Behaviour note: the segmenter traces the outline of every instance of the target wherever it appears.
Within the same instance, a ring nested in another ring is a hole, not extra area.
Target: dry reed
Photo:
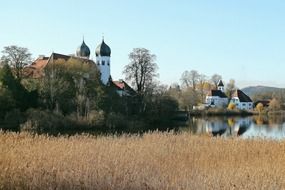
[[[285,189],[285,142],[257,140],[225,139],[195,136],[185,133],[177,135],[170,133],[161,133],[157,132],[145,134],[142,136],[128,135],[117,137],[113,136],[97,137],[85,135],[68,137],[54,137],[0,132],[0,189],[121,189]]]

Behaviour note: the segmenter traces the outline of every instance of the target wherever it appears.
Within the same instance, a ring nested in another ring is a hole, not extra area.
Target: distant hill
[[[252,98],[253,97],[257,94],[268,93],[272,93],[276,92],[285,91],[285,88],[270,87],[266,86],[249,86],[251,87],[246,87],[242,89],[241,90],[245,93]]]

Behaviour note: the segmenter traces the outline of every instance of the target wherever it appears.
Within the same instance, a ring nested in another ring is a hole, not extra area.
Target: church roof
[[[226,94],[220,90],[211,90],[209,94],[207,95],[210,96],[216,96],[222,98],[227,98]]]
[[[219,86],[224,86],[223,82],[221,81],[223,80],[219,80],[218,85]]]
[[[98,45],[95,52],[96,56],[110,56],[111,54],[111,50],[109,46],[104,42],[104,39],[103,39],[101,44]]]
[[[90,50],[88,46],[85,44],[84,39],[82,43],[80,46],[79,46],[76,52],[76,56],[81,57],[85,57],[89,58],[90,54]]]
[[[28,77],[39,78],[43,76],[44,74],[43,69],[51,62],[62,59],[66,61],[72,58],[81,60],[83,62],[91,64],[95,64],[93,60],[87,59],[80,57],[76,57],[71,55],[67,55],[56,53],[52,53],[50,57],[41,56],[35,60],[32,64],[24,69],[24,75]]]
[[[235,97],[239,98],[239,101],[242,102],[252,102],[251,98],[245,94],[245,93],[240,90],[236,90],[234,94],[233,93],[233,97]]]

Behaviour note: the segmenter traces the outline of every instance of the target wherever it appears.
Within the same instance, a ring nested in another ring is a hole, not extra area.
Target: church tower
[[[110,77],[110,62],[111,50],[109,46],[104,42],[104,37],[102,40],[102,43],[98,45],[95,52],[96,56],[96,63],[98,67],[101,74],[101,79],[102,83],[106,85],[109,81]]]
[[[85,44],[84,40],[84,38],[82,43],[78,48],[76,52],[76,56],[79,57],[87,59],[89,59],[90,55],[90,51],[89,47]]]
[[[218,90],[222,91],[223,93],[224,91],[224,85],[222,81],[223,80],[219,80],[218,85]]]

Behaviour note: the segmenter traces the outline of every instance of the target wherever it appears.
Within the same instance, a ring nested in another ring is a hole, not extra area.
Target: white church
[[[89,59],[91,52],[89,47],[88,47],[83,39],[82,43],[77,49],[75,55],[67,55],[56,53],[52,53],[49,57],[43,56],[39,56],[26,70],[26,76],[34,78],[40,78],[44,76],[44,68],[50,63],[52,63],[57,60],[62,59],[66,61],[71,58],[80,59],[83,63],[96,64],[99,71],[101,75],[101,80],[104,85],[111,85],[116,88],[117,92],[120,96],[129,95],[133,95],[135,92],[125,81],[121,80],[117,81],[113,81],[111,75],[111,49],[105,42],[103,38],[101,43],[97,47],[95,51],[96,60]]]
[[[206,99],[206,105],[210,107],[224,108],[227,107],[228,103],[229,100],[224,91],[224,85],[222,81],[223,80],[219,80],[218,85],[217,84],[218,88],[217,90],[212,90],[207,94]]]
[[[225,93],[224,85],[222,81],[223,80],[219,80],[218,85],[217,83],[218,89],[216,90],[211,90],[207,96],[206,97],[206,106],[208,107],[225,108],[227,107],[229,103],[234,103],[237,109],[243,110],[247,110],[249,111],[253,109],[253,102],[249,96],[248,96],[242,91],[238,89],[233,94],[231,97],[227,97]]]

